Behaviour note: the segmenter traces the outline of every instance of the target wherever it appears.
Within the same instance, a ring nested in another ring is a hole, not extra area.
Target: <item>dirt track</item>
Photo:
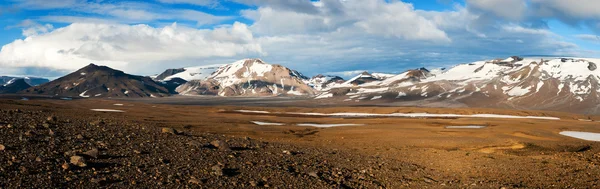
[[[518,187],[539,188],[562,187],[593,188],[600,184],[600,144],[562,136],[557,133],[564,130],[600,132],[599,122],[579,121],[590,116],[553,112],[521,111],[486,109],[458,109],[379,107],[288,108],[280,107],[190,106],[185,106],[102,100],[75,100],[71,101],[43,100],[0,100],[0,109],[19,109],[25,111],[42,111],[41,117],[50,114],[87,124],[89,118],[109,120],[118,123],[127,123],[122,126],[134,132],[139,125],[150,128],[171,127],[197,135],[214,136],[206,133],[218,134],[212,140],[223,134],[236,140],[248,137],[274,145],[272,153],[288,148],[323,154],[316,157],[298,157],[290,161],[308,162],[324,158],[336,165],[316,172],[326,172],[335,168],[350,167],[377,167],[378,171],[372,178],[387,188],[406,187],[441,187],[460,188],[464,187],[483,188]],[[466,114],[486,113],[561,117],[559,120],[457,118],[453,119],[385,118],[343,118],[300,116],[285,116],[238,113],[232,111],[240,109],[262,110],[272,112],[321,112],[405,113],[416,112]],[[216,182],[202,183],[207,187],[222,185],[232,187],[228,181],[248,184],[252,179],[257,182],[254,173],[243,173],[242,176]],[[298,127],[297,123],[360,124],[365,126],[324,128]],[[356,176],[350,174],[348,179],[349,187],[374,187],[373,182],[351,182]],[[313,182],[323,184],[314,186],[329,187],[342,185],[321,178],[321,173]],[[452,125],[482,125],[487,127],[483,129],[444,129]],[[360,159],[351,163],[346,163],[331,151]],[[255,125],[250,121],[284,123],[284,126],[265,126]],[[126,111],[123,113],[93,112],[92,109],[116,109]],[[238,167],[245,157],[249,159],[263,157],[244,154],[241,159],[230,164]],[[158,130],[139,135],[140,138],[162,136]],[[304,177],[296,175],[288,178],[302,183],[313,177]],[[195,160],[202,169],[210,170],[210,162]],[[281,182],[272,181],[270,186],[287,187]],[[172,138],[164,138],[156,141],[160,145]],[[352,173],[352,169],[346,168],[341,175]],[[116,186],[126,186],[127,182],[115,182]],[[207,155],[218,157],[214,152],[206,151]],[[275,169],[271,173],[275,175],[284,170]],[[185,157],[183,150],[173,152]],[[4,132],[1,142],[8,143]],[[187,181],[192,174],[178,180]],[[178,146],[174,149],[184,149],[190,147]],[[2,156],[5,162],[12,157]],[[156,158],[165,154],[155,153]],[[202,173],[195,173],[197,177],[202,177]],[[181,138],[181,142],[191,139]],[[177,163],[190,163],[182,160]],[[205,176],[210,179],[221,178]]]

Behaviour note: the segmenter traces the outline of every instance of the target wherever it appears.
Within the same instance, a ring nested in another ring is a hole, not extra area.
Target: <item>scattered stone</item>
[[[57,117],[55,116],[49,116],[48,118],[47,116],[47,121],[57,121]]]
[[[70,163],[73,165],[80,167],[86,167],[87,165],[85,158],[81,156],[71,156],[70,159]]]
[[[70,169],[70,165],[68,163],[64,163],[60,166],[65,170],[66,170]]]
[[[225,142],[220,140],[215,140],[210,143],[210,144],[216,148],[221,149],[219,150],[229,151],[230,149],[229,145]]]
[[[215,165],[211,167],[211,170],[214,172],[212,173],[218,176],[222,176],[223,174],[222,166],[220,165]]]
[[[597,69],[597,65],[595,63],[591,62],[589,62],[588,69],[591,71],[595,71]]]
[[[175,129],[166,127],[163,127],[162,129],[162,133],[172,134],[176,135],[177,133]]]
[[[312,171],[307,174],[310,176],[316,178],[318,178],[318,174],[316,172]]]
[[[98,158],[99,154],[99,150],[96,148],[94,148],[90,150],[83,153],[83,154],[94,158]]]
[[[0,144],[0,151],[4,151],[6,148],[4,145]]]
[[[200,182],[197,178],[193,177],[187,182],[191,184],[196,184],[196,185],[200,184]]]

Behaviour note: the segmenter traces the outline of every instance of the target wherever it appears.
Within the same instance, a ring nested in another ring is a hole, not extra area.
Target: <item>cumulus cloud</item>
[[[28,32],[27,38],[5,45],[0,52],[0,68],[46,68],[71,71],[92,62],[139,74],[158,73],[167,68],[234,62],[238,58],[259,57],[270,63],[281,64],[310,75],[326,72],[344,74],[348,70],[365,70],[381,72],[400,72],[410,68],[444,66],[485,59],[522,55],[586,56],[590,52],[566,41],[547,27],[543,13],[529,11],[537,7],[537,0],[524,4],[525,0],[467,0],[466,5],[456,4],[448,10],[440,11],[417,10],[412,4],[396,0],[323,0],[319,1],[297,0],[230,0],[250,6],[247,10],[241,10],[239,14],[250,24],[241,23],[217,25],[233,17],[217,16],[194,10],[164,9],[153,4],[137,2],[122,2],[110,4],[106,1],[84,2],[70,8],[87,15],[46,15],[37,19],[54,22],[75,23],[66,27]],[[181,20],[210,25],[207,29],[195,29],[178,25],[155,27],[156,21]],[[210,0],[156,0],[171,3],[183,3],[209,7]],[[154,27],[138,23],[153,23]],[[585,20],[593,22],[588,14]],[[143,70],[134,69],[144,66]]]
[[[480,11],[485,14],[491,14],[498,17],[507,19],[512,20],[520,20],[524,17],[527,10],[527,6],[524,0],[467,0],[466,2],[469,7],[477,11]]]
[[[256,43],[253,36],[246,25],[236,22],[231,26],[221,27],[214,30],[202,30],[180,27],[175,24],[161,28],[156,28],[146,25],[94,24],[72,24],[66,27],[57,29],[48,33],[30,36],[22,40],[17,40],[2,47],[0,54],[0,67],[42,67],[51,69],[74,70],[91,63],[106,65],[131,71],[136,67],[142,67],[146,63],[151,63],[175,61],[183,59],[197,59],[219,57],[230,57],[238,55],[255,56],[263,53],[260,44]]]
[[[361,1],[351,0],[340,2],[341,1],[326,0],[320,2],[317,7],[311,2],[308,6],[314,7],[318,13],[314,14],[298,11],[293,11],[289,9],[282,9],[276,6],[267,5],[256,10],[248,10],[241,12],[244,17],[255,21],[251,28],[259,34],[270,35],[279,35],[309,33],[329,32],[347,30],[355,30],[374,35],[399,38],[410,40],[418,40],[442,42],[447,42],[451,40],[444,31],[440,30],[434,23],[418,14],[412,5],[399,1],[387,2],[383,0],[369,0]]]

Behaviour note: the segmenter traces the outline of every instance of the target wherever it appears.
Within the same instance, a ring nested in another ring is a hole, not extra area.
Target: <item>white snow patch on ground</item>
[[[585,132],[571,131],[563,131],[558,134],[560,134],[566,136],[567,136],[584,140],[600,142],[600,133]]]
[[[235,110],[236,112],[247,113],[257,113],[264,114],[268,114],[271,112],[266,111],[262,111],[246,110]]]
[[[257,125],[272,126],[281,126],[286,124],[281,123],[277,123],[265,122],[255,121],[251,121],[251,123],[253,123]]]
[[[447,126],[444,128],[449,129],[479,129],[486,128],[486,126],[479,126],[473,125],[469,125],[467,126]]]
[[[314,98],[316,99],[320,99],[329,98],[333,97],[333,94],[329,93],[325,93],[320,95],[316,97]]]
[[[100,112],[116,112],[121,113],[126,112],[121,110],[107,109],[91,109],[89,110]]]
[[[114,104],[112,105],[119,106],[123,106],[123,104]]]
[[[297,91],[291,90],[287,92],[287,94],[300,96],[305,94],[302,93]]]
[[[87,91],[87,90],[78,95],[81,97],[85,98],[89,98],[91,96],[87,95],[86,96]]]
[[[380,99],[383,97],[381,96],[375,96],[370,100],[375,100]]]
[[[291,112],[286,112],[282,113],[278,112],[274,114],[287,114],[298,115],[321,116],[344,117],[353,117],[357,118],[364,117],[398,117],[421,118],[441,118],[439,117],[448,118],[492,118],[515,119],[530,119],[553,120],[560,120],[560,118],[554,117],[530,116],[498,115],[500,114],[474,114],[470,115],[450,114],[441,114],[419,113],[396,113],[386,114],[364,113],[353,113],[349,112],[339,113],[313,113]],[[240,110],[235,110],[238,112],[247,113],[251,113],[270,114],[270,112],[262,111]]]
[[[398,96],[395,98],[399,98],[402,97],[407,96],[407,94],[403,92],[398,92]]]
[[[83,76],[87,74],[88,73],[82,72],[79,74]]]
[[[303,123],[301,124],[297,124],[297,126],[301,126],[316,127],[322,128],[337,127],[354,126],[363,126],[366,124],[325,124],[307,123]]]
[[[526,94],[530,92],[532,87],[530,86],[529,86],[525,88],[517,87],[514,88],[507,92],[509,93],[506,93],[510,96],[516,97],[525,95]]]

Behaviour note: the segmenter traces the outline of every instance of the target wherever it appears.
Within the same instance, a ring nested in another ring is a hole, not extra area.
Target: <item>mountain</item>
[[[205,79],[201,80],[192,80],[183,85],[179,86],[176,91],[181,94],[186,95],[207,95],[230,96],[285,96],[308,95],[313,95],[316,91],[303,81],[310,79],[300,73],[280,65],[274,65],[268,64],[259,59],[245,59],[219,67],[217,70]]]
[[[223,65],[209,65],[207,66],[189,67],[185,68],[173,69],[168,69],[159,75],[154,78],[155,80],[160,81],[169,81],[175,78],[183,79],[183,80],[187,81],[198,80],[202,80],[206,79],[210,76]]]
[[[319,75],[313,77],[309,80],[305,80],[305,83],[317,90],[321,90],[329,88],[333,88],[335,85],[339,85],[345,82],[346,81],[342,78],[338,76],[332,76],[319,74]]]
[[[15,93],[27,89],[31,87],[32,86],[28,84],[25,79],[21,78],[19,79],[13,79],[8,83],[4,85],[0,85],[0,94]]]
[[[317,98],[328,98],[351,102],[359,102],[367,100],[379,100],[389,103],[419,105],[449,105],[458,106],[553,110],[583,113],[600,113],[600,69],[596,68],[600,59],[566,58],[556,58],[552,59],[511,57],[506,59],[483,61],[457,65],[447,70],[440,70],[430,71],[425,69],[411,70],[390,78],[380,81],[373,81],[351,86],[342,86],[326,89]],[[364,73],[356,78],[369,77]],[[343,93],[339,91],[348,91]]]
[[[57,96],[78,97],[160,97],[171,95],[165,87],[148,77],[130,75],[118,70],[115,70],[105,66],[99,66],[91,64],[83,68],[65,76],[44,84],[30,88],[21,92],[29,94],[40,94]]]
[[[18,77],[4,76],[0,76],[0,85],[6,85],[10,83],[12,81],[18,79],[24,79],[26,83],[27,83],[32,86],[36,86],[41,84],[49,82],[49,80],[44,78],[28,77]]]

